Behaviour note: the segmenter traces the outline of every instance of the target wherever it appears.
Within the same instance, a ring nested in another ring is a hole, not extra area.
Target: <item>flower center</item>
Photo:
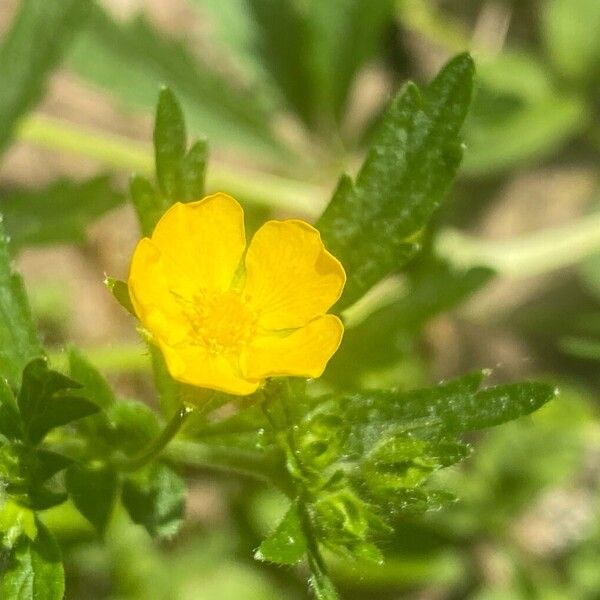
[[[201,290],[186,307],[186,311],[191,327],[190,333],[195,342],[206,347],[214,354],[227,353],[231,352],[236,353],[240,351],[242,346],[253,336],[256,330],[256,315],[245,301],[244,297],[237,291],[213,292]]]

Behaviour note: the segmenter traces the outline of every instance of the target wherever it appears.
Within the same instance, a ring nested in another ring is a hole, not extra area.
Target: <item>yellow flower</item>
[[[196,386],[242,395],[253,393],[265,378],[275,376],[319,377],[340,343],[344,328],[339,318],[326,312],[340,297],[345,281],[345,273],[339,261],[326,250],[316,229],[301,220],[268,221],[256,232],[246,252],[243,209],[232,197],[219,193],[189,204],[175,203],[159,220],[151,237],[140,240],[133,255],[128,282],[132,301],[138,317],[163,352],[168,369],[175,379]]]

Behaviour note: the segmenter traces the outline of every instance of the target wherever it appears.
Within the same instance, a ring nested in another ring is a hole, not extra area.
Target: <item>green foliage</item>
[[[11,240],[11,249],[15,252],[26,246],[30,246],[84,241],[86,225],[122,203],[124,199],[123,195],[115,190],[109,176],[99,176],[82,182],[74,182],[64,179],[53,183],[46,187],[34,191],[24,190],[13,191],[0,199],[0,211],[3,215],[6,230]]]
[[[97,405],[81,396],[74,395],[73,390],[80,388],[79,384],[55,371],[49,369],[44,359],[35,359],[26,366],[23,372],[22,384],[17,397],[17,401],[21,418],[23,424],[24,438],[28,443],[38,444],[51,429],[67,424],[75,420],[94,414],[100,410]]]
[[[81,386],[80,391],[82,395],[91,400],[98,406],[105,409],[113,405],[116,400],[115,396],[110,386],[101,374],[79,350],[75,346],[70,346],[68,350],[69,371],[71,378]]]
[[[116,501],[118,480],[115,471],[109,468],[84,468],[74,464],[66,473],[66,484],[67,490],[73,502],[82,515],[88,519],[101,534],[105,531],[112,513]]]
[[[0,596],[12,600],[59,600],[63,597],[65,588],[63,567],[59,547],[51,534],[39,520],[37,526],[37,535],[34,540],[22,536],[10,556],[6,564],[0,566]]]
[[[0,152],[6,148],[19,118],[36,105],[41,98],[48,76],[62,58],[78,28],[83,24],[91,3],[87,0],[23,0],[11,29],[4,38],[0,50],[0,80],[4,82],[0,96]]]
[[[272,534],[262,542],[255,554],[255,559],[270,562],[292,565],[298,563],[303,559],[307,549],[307,542],[300,519],[298,503],[294,502]]]
[[[170,89],[163,88],[160,94],[156,112],[154,135],[154,143],[158,191],[147,179],[136,175],[130,180],[130,191],[143,234],[150,236],[157,221],[172,203],[196,200],[203,198],[207,153],[206,141],[198,141],[187,151],[187,138],[185,124],[181,107]]]
[[[388,368],[408,359],[413,349],[413,341],[425,324],[437,315],[448,312],[490,281],[493,276],[492,269],[477,267],[465,271],[429,255],[418,259],[409,273],[408,289],[398,299],[375,310],[364,321],[346,329],[343,344],[328,366],[325,377],[341,389],[355,389],[361,386],[373,370]]]
[[[336,0],[332,2],[310,1],[304,7],[293,1],[265,0],[250,0],[248,3],[258,31],[256,37],[256,51],[291,109],[310,127],[318,131],[334,118],[341,119],[351,84],[359,69],[372,55],[381,38],[381,34],[392,12],[393,3],[388,0]]]
[[[22,370],[31,359],[42,354],[42,349],[33,324],[29,307],[21,277],[12,271],[9,249],[9,241],[4,230],[4,225],[0,221],[0,375],[8,380],[11,386],[15,387],[19,385]]]
[[[371,287],[390,272],[398,270],[418,247],[418,238],[454,178],[462,156],[462,149],[458,136],[470,103],[474,66],[469,55],[460,55],[449,62],[423,94],[412,84],[408,84],[390,106],[355,182],[347,175],[342,177],[330,203],[318,224],[328,248],[344,264],[348,277],[342,303],[345,307],[357,300]]]
[[[299,495],[279,526],[259,548],[257,558],[289,564],[296,561],[301,548],[306,546],[306,536],[316,535],[319,543],[344,556],[380,563],[384,557],[378,548],[407,515],[436,508],[453,498],[448,492],[431,489],[427,482],[435,472],[465,459],[470,453],[470,447],[456,437],[464,433],[497,425],[531,413],[555,396],[553,386],[540,383],[510,384],[480,389],[484,373],[477,372],[433,387],[407,392],[388,390],[357,392],[351,394],[300,399],[297,390],[275,385],[268,392],[266,413],[253,406],[223,422],[195,432],[203,438],[218,436],[224,445],[235,445],[245,439],[248,447],[260,445],[267,450],[272,443],[284,452],[287,469]],[[306,510],[308,523],[302,524],[299,510]],[[272,431],[272,437],[267,438],[258,431]],[[279,402],[289,405],[283,411]]]
[[[99,6],[95,5],[85,30],[74,45],[68,61],[79,73],[97,85],[107,88],[130,107],[148,109],[154,104],[157,87],[167,85],[177,93],[186,109],[193,131],[203,133],[213,140],[240,148],[250,148],[272,156],[281,150],[271,133],[265,108],[254,93],[231,84],[228,78],[195,58],[181,41],[163,37],[142,15],[123,25],[118,24]]]
[[[166,538],[171,538],[177,533],[181,526],[185,507],[185,499],[186,487],[184,481],[168,466],[158,463],[148,467],[125,479],[123,483],[122,498],[123,504],[134,522],[144,526],[153,537]]]

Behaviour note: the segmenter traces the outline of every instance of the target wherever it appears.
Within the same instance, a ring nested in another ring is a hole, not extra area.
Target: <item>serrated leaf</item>
[[[123,203],[125,197],[113,187],[110,176],[99,176],[82,182],[76,182],[64,179],[37,190],[20,190],[8,193],[0,199],[0,211],[4,216],[6,230],[11,239],[11,248],[16,251],[25,246],[75,242],[83,242],[86,238],[86,227],[94,220]]]
[[[65,588],[64,579],[64,572],[59,547],[50,533],[42,523],[37,520],[37,535],[34,541],[22,536],[13,549],[6,564],[0,569],[0,597],[12,600],[62,600]]]
[[[182,524],[184,515],[186,487],[184,481],[169,467],[160,463],[156,463],[128,478],[123,482],[122,501],[132,520],[136,523],[144,526],[153,537],[164,538],[173,537],[179,530]]]
[[[110,519],[116,501],[118,481],[115,471],[107,467],[91,468],[74,465],[66,471],[66,482],[67,490],[75,506],[88,521],[96,528],[99,533],[103,534]]]
[[[423,93],[409,83],[391,104],[355,181],[343,177],[332,199],[317,225],[322,233],[326,246],[344,265],[348,278],[341,304],[346,306],[354,302],[383,277],[400,268],[418,242],[418,237],[442,199],[456,173],[462,157],[459,134],[470,103],[475,65],[469,55],[463,54],[452,59]]]
[[[402,393],[387,391],[364,392],[347,398],[342,407],[347,420],[366,425],[365,417],[372,423],[377,431],[383,421],[390,426],[400,426],[409,430],[422,429],[427,432],[440,431],[451,433],[467,432],[497,425],[531,413],[556,396],[555,388],[549,384],[532,382],[515,383],[497,386],[478,391],[476,389],[481,381],[482,373],[475,373],[434,387]],[[369,411],[366,416],[367,406]]]
[[[23,372],[23,380],[17,399],[26,438],[30,442],[35,444],[42,440],[48,431],[56,427],[64,425],[73,421],[99,412],[100,407],[85,398],[69,394],[72,390],[81,387],[77,382],[55,371],[49,369],[44,359],[34,359],[25,368]]]
[[[85,21],[90,4],[89,0],[23,0],[9,32],[4,36],[0,52],[0,79],[3,83],[0,93],[0,152],[4,150],[12,135],[18,119],[37,104],[42,97],[48,76],[60,61],[75,34]]]
[[[75,346],[68,347],[69,373],[73,380],[81,385],[80,393],[92,401],[101,408],[106,408],[112,405],[116,400],[115,396],[109,384],[103,376]]]
[[[302,526],[297,502],[294,502],[289,509],[273,533],[261,543],[254,556],[258,560],[280,564],[292,565],[297,563],[303,558],[307,548],[307,541]]]
[[[26,365],[32,358],[42,355],[43,351],[37,335],[21,277],[11,270],[11,259],[8,246],[9,240],[5,233],[3,224],[0,220],[0,376],[6,378],[13,388],[17,388],[21,379],[21,374]]]

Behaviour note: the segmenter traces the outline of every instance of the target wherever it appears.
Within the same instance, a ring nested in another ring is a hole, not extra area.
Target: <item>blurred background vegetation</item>
[[[149,361],[131,323],[103,287],[104,272],[124,278],[138,232],[124,193],[129,172],[150,173],[152,112],[161,83],[170,85],[182,102],[192,135],[210,140],[209,190],[225,190],[246,204],[251,228],[269,215],[318,217],[342,169],[354,171],[385,104],[407,79],[426,83],[452,53],[470,49],[478,66],[477,90],[465,132],[466,156],[459,178],[425,243],[424,251],[406,272],[385,282],[360,306],[349,309],[346,342],[324,377],[324,384],[415,387],[480,367],[491,367],[494,381],[537,376],[559,385],[563,394],[535,415],[474,438],[475,454],[460,467],[443,472],[444,483],[460,497],[455,504],[424,516],[407,518],[382,567],[333,561],[333,575],[345,599],[398,598],[441,599],[596,598],[600,596],[600,422],[600,222],[598,186],[600,130],[600,2],[594,0],[105,0],[90,5],[46,41],[44,31],[33,31],[40,44],[27,56],[29,20],[14,15],[37,2],[4,0],[0,4],[0,31],[5,36],[0,57],[0,113],[6,126],[0,135],[0,205],[46,344],[56,348],[54,362],[61,364],[63,343],[74,341],[117,387],[121,395],[153,403]],[[286,502],[257,482],[188,467],[190,487],[184,532],[173,542],[155,545],[143,530],[118,518],[101,546],[89,526],[66,505],[49,511],[47,521],[65,549],[68,599],[259,600],[306,597],[304,571],[284,571],[252,561],[253,550],[280,519]],[[11,53],[30,59],[24,75],[11,62]],[[33,72],[36,86],[18,87]]]

